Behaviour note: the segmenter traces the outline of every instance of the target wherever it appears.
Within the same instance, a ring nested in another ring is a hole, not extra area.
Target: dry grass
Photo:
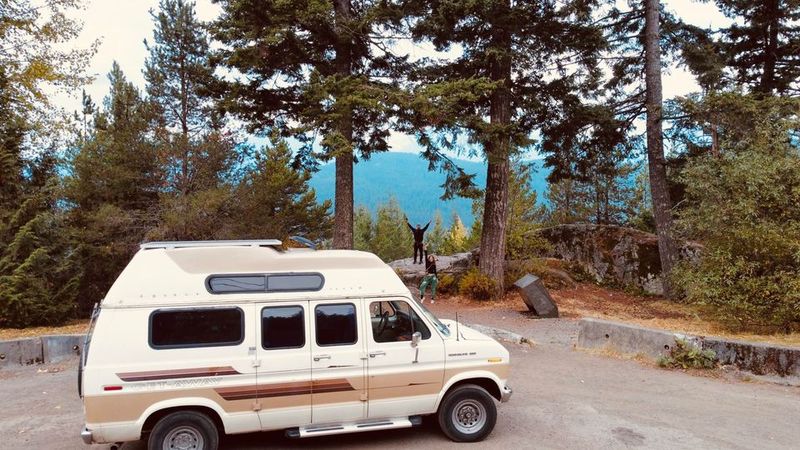
[[[635,295],[590,284],[580,284],[573,289],[551,289],[550,294],[558,305],[560,316],[566,318],[575,318],[590,317],[632,323],[646,327],[704,336],[718,336],[723,338],[762,342],[790,346],[800,346],[800,333],[763,335],[757,334],[731,332],[705,316],[698,308],[657,297]],[[447,296],[445,301],[464,309],[507,309],[511,311],[522,311],[526,308],[518,292],[510,292],[502,299],[489,302],[481,302],[458,296]]]
[[[80,334],[87,333],[89,321],[82,319],[80,320],[73,320],[62,326],[54,327],[34,327],[22,329],[8,328],[0,328],[0,340],[6,340],[24,338],[35,337],[47,335],[68,334]]]

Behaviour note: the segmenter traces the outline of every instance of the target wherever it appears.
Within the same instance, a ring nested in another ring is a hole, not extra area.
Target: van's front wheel
[[[496,422],[497,411],[492,397],[487,391],[477,385],[463,385],[449,392],[441,403],[438,413],[440,427],[447,437],[456,442],[474,442],[482,440],[491,433]]]
[[[217,450],[219,438],[218,431],[213,421],[204,414],[193,411],[183,411],[170,414],[160,419],[153,429],[148,440],[148,450]]]

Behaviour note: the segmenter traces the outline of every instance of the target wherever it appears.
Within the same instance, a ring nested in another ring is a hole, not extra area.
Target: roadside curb
[[[5,341],[0,341],[0,369],[13,366],[56,363],[79,356],[85,335],[81,334],[73,334],[69,335],[49,335],[32,338],[28,338]]]
[[[473,324],[463,324],[465,325],[487,335],[491,336],[496,339],[521,345],[535,346],[535,343],[533,340],[521,335],[508,330],[483,325]]]
[[[585,318],[580,320],[577,347],[594,349],[601,348],[608,348],[627,354],[640,354],[655,358],[668,354],[675,344],[675,339],[682,339],[699,348],[713,350],[720,364],[734,366],[740,369],[758,375],[800,376],[800,349],[766,344],[684,334],[663,330],[651,329],[634,325],[591,318]]]

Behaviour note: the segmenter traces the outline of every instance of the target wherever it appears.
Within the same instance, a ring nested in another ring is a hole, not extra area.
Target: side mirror
[[[421,333],[417,331],[412,334],[411,344],[412,348],[417,347],[422,337]]]

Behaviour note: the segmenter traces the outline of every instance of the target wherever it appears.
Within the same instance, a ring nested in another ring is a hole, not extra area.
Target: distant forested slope
[[[396,198],[412,223],[424,223],[432,219],[434,212],[438,209],[442,214],[445,225],[449,225],[453,211],[457,212],[466,226],[471,226],[473,219],[471,211],[471,200],[460,198],[444,202],[440,198],[445,177],[442,173],[427,171],[428,163],[414,153],[388,152],[374,155],[370,160],[362,161],[355,165],[354,179],[355,189],[355,204],[367,206],[374,213],[378,204],[387,202],[392,195]],[[333,199],[334,185],[334,163],[321,166],[320,171],[314,174],[311,184],[316,190],[319,199]],[[482,189],[485,185],[486,169],[485,162],[456,160],[460,167],[469,173],[476,174],[475,180]],[[547,186],[546,180],[547,172],[541,168],[541,161],[536,161],[537,170],[532,178],[532,185],[539,195],[541,203]]]

